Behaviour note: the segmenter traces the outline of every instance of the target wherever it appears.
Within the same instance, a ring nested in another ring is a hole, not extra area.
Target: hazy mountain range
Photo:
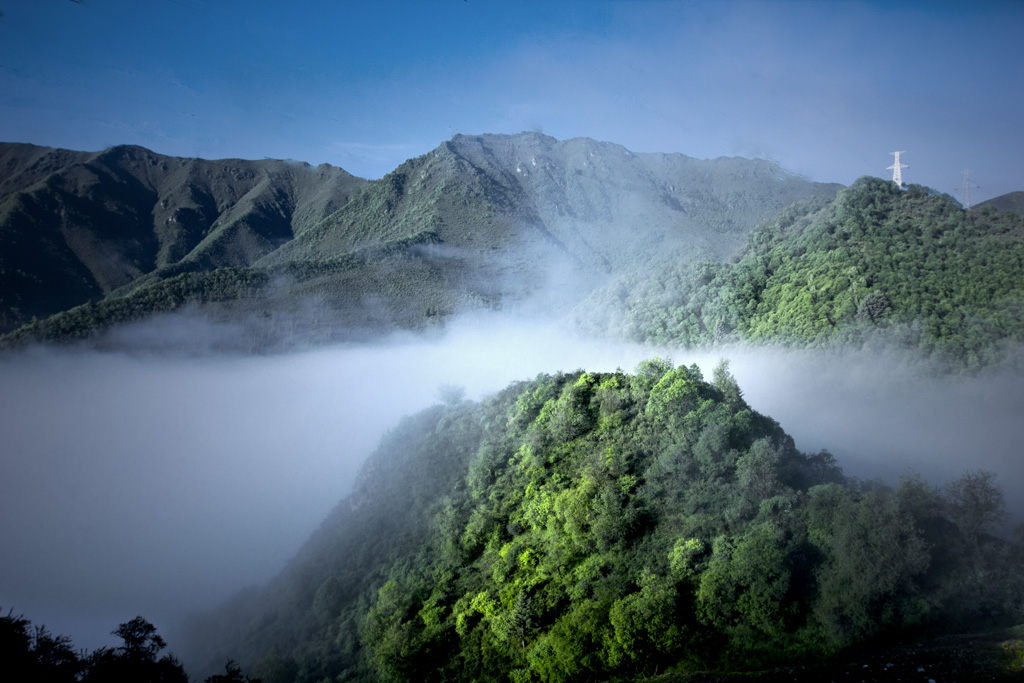
[[[139,339],[109,333],[162,313],[183,312],[215,328],[190,339],[202,348],[262,351],[439,327],[456,314],[482,310],[519,310],[564,316],[591,334],[687,345],[742,341],[808,344],[864,342],[864,328],[901,328],[898,344],[939,351],[972,369],[993,363],[1000,343],[1024,340],[1019,324],[1021,259],[1020,192],[994,198],[965,213],[951,197],[920,188],[901,194],[881,179],[867,191],[806,181],[767,161],[730,158],[703,160],[676,154],[636,154],[618,145],[581,138],[562,141],[540,134],[457,136],[374,182],[356,178],[335,167],[287,161],[202,160],[165,157],[137,147],[115,147],[94,154],[15,144],[0,144],[0,348],[35,340],[57,342],[88,338],[103,344],[133,344]],[[904,284],[917,290],[912,300],[903,301]],[[869,294],[877,316],[866,316]],[[785,264],[785,283],[774,272]]]
[[[379,181],[365,181],[334,167],[279,161],[205,160],[164,157],[137,147],[116,147],[94,154],[11,144],[0,147],[0,328],[10,340],[82,338],[113,326],[193,304],[211,317],[236,321],[256,315],[271,346],[301,323],[307,338],[336,339],[402,328],[420,329],[460,311],[514,306],[543,291],[547,303],[568,307],[611,278],[663,261],[724,260],[738,249],[748,231],[794,201],[833,196],[840,186],[806,181],[767,161],[730,158],[699,160],[676,154],[635,154],[620,146],[586,139],[560,141],[540,134],[456,136],[428,154],[407,161]]]

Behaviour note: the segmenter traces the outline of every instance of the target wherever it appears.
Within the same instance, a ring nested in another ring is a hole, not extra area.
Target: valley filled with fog
[[[34,348],[0,357],[0,431],[3,435],[0,508],[5,561],[0,564],[0,603],[59,633],[73,634],[76,646],[90,648],[111,644],[113,625],[141,614],[169,634],[187,613],[209,609],[239,589],[273,577],[348,491],[362,462],[400,418],[463,391],[472,400],[541,373],[632,370],[640,360],[659,355],[687,365],[697,362],[706,376],[725,357],[751,407],[779,421],[803,452],[829,449],[848,475],[892,481],[911,468],[938,486],[972,468],[995,470],[1014,523],[1024,518],[1024,499],[1012,483],[1024,479],[1018,444],[1024,443],[1024,390],[1019,377],[1004,374],[963,379],[922,378],[901,356],[724,349],[697,352],[592,341],[571,336],[561,326],[508,316],[482,315],[463,319],[433,337],[398,335],[380,343],[329,347],[288,354],[252,357]]]

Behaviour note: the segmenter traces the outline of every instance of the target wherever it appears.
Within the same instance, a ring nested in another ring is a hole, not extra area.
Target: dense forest
[[[405,419],[384,438],[352,489],[285,571],[266,588],[250,590],[192,624],[191,655],[215,664],[237,656],[265,681],[477,680],[549,681],[630,680],[666,672],[759,670],[784,664],[823,662],[863,646],[967,629],[1019,623],[1024,612],[1024,526],[1009,537],[993,534],[1004,520],[1003,495],[990,472],[970,470],[940,490],[910,472],[896,486],[849,480],[828,452],[803,454],[775,421],[750,409],[724,362],[707,382],[699,369],[654,358],[628,373],[542,375],[476,403],[457,398]]]
[[[1024,219],[1020,214],[988,207],[966,212],[951,198],[914,185],[902,191],[890,181],[865,177],[840,192],[834,201],[815,200],[794,205],[752,232],[731,263],[670,264],[624,279],[594,295],[576,316],[579,323],[594,333],[620,335],[633,340],[690,347],[738,343],[822,347],[885,345],[918,351],[943,372],[975,371],[1004,361],[1007,349],[1024,342]]]

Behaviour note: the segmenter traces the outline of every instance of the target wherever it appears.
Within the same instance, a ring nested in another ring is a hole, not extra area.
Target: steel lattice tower
[[[965,209],[970,209],[971,205],[970,192],[970,187],[979,187],[979,186],[970,182],[968,177],[970,172],[970,169],[963,169],[963,182],[961,190],[961,202]]]
[[[901,168],[908,168],[907,164],[902,164],[900,160],[900,155],[906,151],[896,151],[891,153],[895,158],[893,165],[886,168],[893,170],[893,182],[899,187],[903,187]]]

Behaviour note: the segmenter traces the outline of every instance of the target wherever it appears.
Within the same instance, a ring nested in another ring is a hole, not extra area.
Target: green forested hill
[[[97,331],[188,306],[199,315],[254,328],[261,319],[275,321],[258,336],[286,343],[276,329],[309,328],[309,341],[430,326],[459,311],[514,306],[529,298],[568,307],[607,279],[663,260],[726,259],[741,243],[746,232],[795,200],[832,196],[839,186],[804,181],[763,160],[727,159],[699,160],[679,155],[634,154],[619,146],[582,139],[560,141],[536,133],[455,137],[429,154],[408,161],[383,179],[367,183],[338,169],[281,162],[206,161],[168,158],[131,146],[90,154],[15,145],[0,148],[0,168],[7,174],[0,182],[0,270],[2,333],[39,318],[0,341],[8,345],[34,339],[56,341],[93,336]]]
[[[593,331],[609,331],[637,340],[684,345],[702,345],[735,342],[776,343],[813,347],[881,341],[920,350],[947,369],[975,369],[998,362],[1005,344],[1024,341],[1024,221],[1019,214],[984,207],[978,211],[965,211],[948,196],[936,196],[917,185],[900,192],[890,181],[864,177],[829,202],[817,201],[793,206],[750,234],[744,247],[732,263],[669,264],[648,275],[624,280],[594,296],[577,318]]]
[[[218,667],[227,657],[239,658],[266,682],[334,680],[541,681],[632,680],[659,672],[758,669],[783,663],[820,661],[863,644],[1019,619],[1024,608],[1023,548],[988,535],[1002,514],[1002,494],[987,472],[969,472],[940,492],[912,476],[893,488],[848,483],[829,453],[803,454],[775,421],[750,409],[724,363],[708,383],[698,369],[656,359],[642,363],[634,374],[558,373],[515,384],[480,404],[456,400],[405,419],[385,437],[346,497],[280,576],[264,588],[251,589],[193,624],[185,658]]]
[[[95,153],[66,151],[23,144],[0,144],[0,333],[91,301],[97,302],[185,272],[207,271],[220,267],[244,267],[292,238],[294,233],[332,213],[368,184],[338,168],[272,160],[207,160],[166,157],[135,146],[117,146]]]

